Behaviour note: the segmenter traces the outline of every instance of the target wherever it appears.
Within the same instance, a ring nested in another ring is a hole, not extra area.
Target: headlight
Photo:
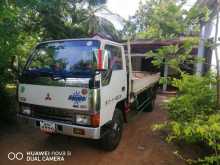
[[[22,106],[21,109],[22,107],[22,113],[26,115],[31,115],[31,111],[30,107],[26,106]]]
[[[87,115],[77,114],[76,117],[76,124],[85,125],[90,125],[91,123],[90,118],[91,117]]]

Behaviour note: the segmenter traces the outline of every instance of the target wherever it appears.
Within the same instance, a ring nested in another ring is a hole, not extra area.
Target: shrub
[[[15,94],[13,94],[13,95],[9,93],[6,89],[0,86],[0,115],[1,113],[0,118],[0,124],[3,125],[7,125],[14,122],[16,118],[16,112],[17,104],[15,96]]]
[[[168,142],[177,141],[183,141],[188,144],[201,144],[201,150],[208,151],[205,156],[196,160],[188,160],[189,163],[213,165],[217,165],[220,164],[220,113],[216,109],[216,101],[215,82],[213,74],[209,74],[204,77],[198,77],[200,76],[182,74],[182,78],[178,80],[176,78],[173,82],[173,85],[178,88],[178,95],[170,100],[167,105],[169,114],[170,121],[160,125],[155,125],[154,128],[155,130],[168,129],[169,133],[167,138]]]
[[[209,74],[204,77],[197,76],[193,75],[182,74],[180,79],[174,79],[172,83],[172,85],[178,89],[178,95],[174,98],[168,103],[169,115],[171,119],[179,121],[189,121],[200,116],[202,117],[209,114],[213,112],[215,108],[216,102],[215,81],[213,74]]]

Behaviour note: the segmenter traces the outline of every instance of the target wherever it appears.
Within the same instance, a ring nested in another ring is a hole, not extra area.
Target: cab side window
[[[123,69],[122,65],[123,67],[122,60],[122,55],[121,48],[116,46],[111,45],[107,45],[106,44],[105,49],[108,53],[109,57],[109,69],[114,70],[121,70]]]

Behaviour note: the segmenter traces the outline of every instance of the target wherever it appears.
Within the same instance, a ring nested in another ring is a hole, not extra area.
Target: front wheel
[[[109,124],[107,131],[106,129],[106,134],[102,137],[101,142],[101,144],[102,148],[108,151],[112,151],[117,148],[121,139],[123,128],[123,117],[122,112],[118,109],[116,109],[114,114],[113,117],[111,124]]]

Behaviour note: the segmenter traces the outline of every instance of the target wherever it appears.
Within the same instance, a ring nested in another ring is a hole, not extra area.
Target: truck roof
[[[44,41],[39,43],[38,45],[41,44],[55,42],[69,41],[80,40],[99,40],[101,42],[106,42],[116,45],[123,46],[123,44],[116,42],[103,38],[102,38],[98,36],[93,36],[95,37],[85,38],[78,38],[66,39],[52,40]]]

